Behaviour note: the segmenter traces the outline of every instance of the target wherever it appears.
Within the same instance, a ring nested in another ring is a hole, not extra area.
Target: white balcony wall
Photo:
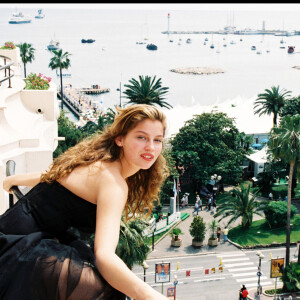
[[[0,87],[0,215],[9,207],[9,195],[3,189],[2,184],[6,174],[6,162],[13,159],[16,163],[15,173],[18,174],[47,170],[52,161],[53,152],[56,148],[58,143],[58,128],[57,121],[59,114],[58,103],[56,93],[56,85],[51,81],[50,89],[46,91],[32,90],[24,90],[25,83],[21,76],[23,65],[20,56],[19,48],[12,50],[0,50],[0,56],[4,56],[8,57],[15,62],[11,68],[14,74],[11,84],[12,88],[8,88],[8,83],[4,82]],[[0,78],[4,77],[4,71],[1,71]],[[4,58],[0,57],[2,66]],[[24,193],[29,189],[23,188]]]

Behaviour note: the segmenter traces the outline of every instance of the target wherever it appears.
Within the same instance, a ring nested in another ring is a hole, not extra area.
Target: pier
[[[65,105],[77,116],[83,126],[87,121],[97,122],[101,112],[99,109],[97,102],[89,98],[86,94],[98,94],[105,93],[111,91],[107,88],[100,89],[100,87],[90,88],[72,88],[71,84],[67,84],[64,88],[63,93],[63,98],[62,100],[60,88],[58,89],[57,94],[59,98],[63,103]]]

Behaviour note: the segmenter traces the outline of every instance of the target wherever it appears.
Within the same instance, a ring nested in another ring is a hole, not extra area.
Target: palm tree
[[[232,193],[232,197],[227,201],[218,205],[217,213],[213,217],[222,217],[217,221],[220,221],[227,217],[230,217],[227,226],[234,222],[239,218],[242,218],[241,226],[246,229],[249,228],[252,223],[253,219],[253,215],[256,214],[263,217],[263,210],[267,202],[261,201],[256,200],[256,196],[254,195],[250,197],[250,184],[246,187],[242,186],[238,188],[233,189]]]
[[[139,219],[134,220],[126,223],[122,217],[120,228],[120,232],[119,241],[117,246],[116,253],[125,263],[130,270],[136,264],[142,264],[145,259],[146,261],[147,255],[150,249],[149,247],[145,242],[145,237],[143,236],[143,232],[147,225],[146,223]]]
[[[54,55],[51,59],[49,65],[49,66],[52,70],[57,69],[61,70],[60,71],[60,75],[61,91],[61,109],[63,109],[63,92],[62,73],[62,69],[67,69],[71,66],[69,57],[71,54],[67,52],[63,53],[63,50],[61,49],[57,50],[52,50],[52,52]]]
[[[162,99],[164,99],[164,95],[168,92],[169,87],[162,87],[161,82],[161,77],[156,82],[156,75],[153,79],[149,76],[144,77],[139,75],[139,81],[133,78],[129,81],[132,85],[123,85],[127,88],[124,92],[127,98],[131,100],[126,104],[146,104],[153,105],[157,104],[161,107],[165,107],[169,109],[173,107]]]
[[[259,114],[259,116],[265,114],[269,115],[273,114],[273,126],[277,126],[277,118],[280,111],[284,105],[286,100],[286,97],[290,96],[291,92],[284,89],[280,91],[279,90],[279,86],[276,87],[272,85],[271,90],[267,89],[265,89],[265,93],[258,94],[258,97],[255,102],[254,109],[254,114]]]
[[[294,116],[286,116],[282,118],[279,127],[273,127],[271,131],[270,138],[268,145],[269,148],[275,158],[278,158],[290,164],[289,176],[288,187],[288,198],[287,217],[286,240],[286,267],[289,263],[290,253],[290,226],[291,204],[292,182],[294,169],[298,161],[299,164],[300,156],[300,115],[298,114]]]
[[[20,49],[20,54],[22,61],[24,65],[24,76],[26,79],[26,63],[31,63],[34,59],[35,58],[34,55],[35,48],[33,48],[31,44],[27,43],[22,43],[17,45]]]

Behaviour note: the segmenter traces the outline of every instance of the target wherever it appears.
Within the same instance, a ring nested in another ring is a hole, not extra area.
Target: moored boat
[[[153,44],[149,44],[145,47],[149,50],[156,50],[159,48],[155,45]]]
[[[49,44],[48,46],[47,44],[47,49],[51,51],[54,50],[58,50],[59,48],[59,41],[55,40],[52,39]]]
[[[43,19],[45,16],[43,13],[42,9],[39,9],[38,11],[38,15],[35,16],[36,19]]]
[[[294,51],[295,46],[288,46],[288,53],[293,53]]]
[[[31,18],[27,16],[23,16],[25,15],[21,12],[17,12],[19,13],[13,13],[11,17],[8,22],[10,24],[18,24],[31,23]]]

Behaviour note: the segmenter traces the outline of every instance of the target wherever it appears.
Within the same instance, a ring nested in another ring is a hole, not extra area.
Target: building
[[[45,171],[53,161],[53,152],[57,147],[59,139],[64,139],[58,137],[58,127],[57,120],[59,116],[59,111],[57,99],[57,87],[52,81],[49,90],[24,90],[25,84],[21,74],[22,65],[19,48],[11,50],[6,50],[0,49],[0,59],[1,63],[0,74],[0,161],[0,215],[9,207],[9,196],[7,192],[3,191],[2,184],[6,174],[6,164],[8,160],[12,160],[16,162],[15,174],[41,171]],[[9,80],[9,74],[14,77]],[[25,189],[21,187],[21,190],[26,191]]]

